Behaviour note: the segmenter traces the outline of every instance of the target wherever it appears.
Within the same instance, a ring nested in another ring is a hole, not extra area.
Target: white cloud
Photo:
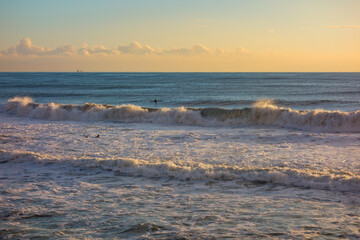
[[[193,44],[192,50],[194,54],[205,55],[210,54],[211,52],[211,50],[205,46],[201,44],[195,44],[194,46]]]
[[[87,44],[83,44],[83,46],[78,50],[78,54],[83,55],[93,55],[97,54],[108,55],[118,55],[119,53],[119,51],[115,49],[107,49],[105,46],[101,45],[89,47],[88,46]]]
[[[56,49],[52,50],[48,48],[39,46],[33,45],[30,38],[24,38],[14,46],[9,48],[6,50],[0,52],[1,55],[24,56],[59,56],[82,55],[92,55],[96,54],[113,55],[118,55],[119,51],[116,49],[108,49],[102,45],[89,47],[85,44],[79,49],[77,49],[73,46],[69,44],[58,47]]]
[[[201,44],[196,44],[189,48],[173,48],[169,50],[166,50],[165,49],[164,54],[168,54],[185,55],[208,55],[212,53],[213,51],[205,46]]]
[[[236,49],[236,53],[241,54],[248,54],[251,52],[249,50],[245,48],[240,47]]]
[[[33,45],[30,39],[31,38],[24,38],[14,46],[7,49],[7,50],[0,52],[3,55],[27,56],[29,55],[38,56],[60,55],[73,55],[77,53],[77,50],[71,45],[67,45],[61,46],[57,48],[54,50],[44,47]]]
[[[117,49],[121,52],[119,53],[134,54],[155,54],[160,52],[162,50],[156,50],[153,48],[147,45],[143,45],[137,42],[133,42],[128,45],[120,45]]]
[[[0,52],[4,55],[44,55],[44,53],[51,51],[47,48],[32,45],[30,38],[24,38],[14,46],[7,49],[7,50]]]
[[[45,52],[49,55],[73,55],[77,54],[77,50],[71,45],[66,45],[59,47],[52,51]]]
[[[179,48],[175,47],[171,49],[166,49],[154,48],[148,45],[137,42],[133,42],[127,45],[119,45],[117,48],[109,49],[102,45],[93,46],[89,46],[85,43],[78,49],[71,45],[63,45],[53,50],[45,47],[33,45],[30,38],[25,38],[18,43],[4,51],[0,51],[0,55],[13,56],[73,56],[77,55],[86,56],[99,55],[97,54],[106,55],[116,55],[125,54],[146,55],[198,55],[202,56],[211,55],[221,55],[234,53],[239,54],[250,53],[246,48],[238,48],[233,51],[226,51],[219,48],[215,49],[211,49],[200,43],[196,44],[189,48]]]
[[[225,50],[220,48],[216,48],[218,49],[215,49],[215,54],[219,55],[223,55],[225,52]]]

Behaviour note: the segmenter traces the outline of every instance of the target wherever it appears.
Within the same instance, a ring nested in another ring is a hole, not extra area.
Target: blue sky
[[[103,45],[109,48],[115,48],[120,44],[128,44],[134,42],[138,42],[149,45],[154,48],[170,49],[175,48],[188,48],[199,43],[211,49],[229,49],[244,48],[254,53],[261,54],[267,52],[273,52],[291,55],[305,53],[318,55],[323,54],[348,54],[352,52],[359,54],[360,48],[358,42],[354,39],[360,39],[360,13],[360,0],[316,0],[312,1],[298,0],[291,1],[287,0],[224,0],[220,1],[210,0],[184,0],[180,1],[170,0],[144,0],[132,1],[110,0],[77,0],[73,1],[65,0],[60,1],[50,0],[0,0],[0,51],[5,50],[26,37],[30,38],[33,44],[53,49],[68,43],[79,49],[86,42],[89,46],[98,45]]]

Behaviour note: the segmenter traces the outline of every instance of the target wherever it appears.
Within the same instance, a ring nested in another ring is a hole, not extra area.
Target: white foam
[[[128,105],[112,106],[97,104],[89,104],[87,103],[82,106],[57,104],[58,103],[40,104],[33,103],[32,99],[28,97],[16,97],[9,100],[6,107],[8,113],[37,119],[87,121],[104,121],[139,122],[169,124],[191,125],[204,126],[227,126],[247,124],[250,125],[259,125],[285,127],[308,130],[336,132],[360,132],[360,111],[350,112],[318,110],[304,111],[293,110],[290,108],[284,108],[277,106],[271,101],[267,100],[265,101],[259,100],[249,109],[239,109],[229,110],[216,108],[212,109],[193,110],[182,107],[172,109],[164,108],[152,110],[133,105]]]
[[[77,166],[92,168],[97,167],[131,176],[140,176],[154,178],[168,178],[180,180],[190,180],[194,181],[199,180],[241,180],[251,182],[271,183],[292,186],[331,190],[344,191],[360,192],[360,177],[354,175],[350,172],[342,171],[337,172],[326,169],[320,170],[302,169],[298,169],[287,167],[240,167],[224,164],[189,163],[181,164],[171,161],[159,162],[161,161],[150,162],[145,160],[126,158],[105,159],[101,158],[59,158],[55,156],[41,154],[37,154],[32,152],[9,152],[0,149],[0,162],[24,162],[35,161],[41,163],[68,163]]]
[[[187,121],[192,122],[195,115],[201,121],[206,122],[209,117],[203,117],[200,112],[183,109],[168,109],[152,111],[136,106],[110,106],[92,104],[83,106],[52,104],[35,105],[27,100],[24,104],[9,100],[7,113],[0,113],[0,140],[1,144],[0,161],[5,162],[37,161],[42,163],[57,162],[69,163],[77,166],[96,167],[119,172],[125,175],[167,178],[192,181],[214,179],[272,183],[277,184],[344,191],[359,191],[359,143],[360,135],[356,133],[347,133],[305,132],[301,130],[261,127],[205,127],[199,122],[200,127],[186,125]],[[85,118],[81,121],[59,121],[74,116],[82,117],[91,115],[102,120],[88,122]],[[274,111],[281,113],[277,106],[266,106],[255,106],[250,111]],[[142,124],[144,122],[168,121],[178,119],[175,125]],[[37,121],[32,118],[13,117],[11,113],[18,115],[24,113],[46,120]],[[104,119],[117,119],[124,118],[123,123],[104,121]],[[134,124],[132,119],[139,119],[139,123]],[[59,118],[59,112],[63,112],[63,117]],[[59,120],[52,122],[52,117]],[[228,119],[232,119],[229,114]]]
[[[262,101],[260,100],[254,104],[252,120],[254,123],[262,125],[272,125],[284,127],[293,127],[302,129],[317,130],[325,129],[326,130],[336,132],[360,132],[360,111],[353,112],[331,111],[320,109],[308,111],[303,111],[293,110],[290,108],[284,108],[276,106],[271,100]]]
[[[160,123],[195,125],[204,125],[204,120],[198,111],[190,111],[183,107],[175,108],[176,109],[163,108],[158,111],[150,111],[141,107],[133,105],[124,105],[107,107],[106,105],[96,104],[84,104],[83,106],[69,105],[64,105],[55,103],[43,104],[37,104],[33,103],[31,98],[27,97],[16,97],[9,100],[6,106],[6,108],[10,114],[15,114],[18,116],[24,116],[37,119],[60,120],[91,121],[112,120],[112,121],[137,122]]]

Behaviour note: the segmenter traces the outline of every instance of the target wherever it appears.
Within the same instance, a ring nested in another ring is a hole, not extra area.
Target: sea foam
[[[35,103],[28,97],[17,97],[9,99],[5,106],[6,111],[10,114],[38,119],[59,120],[90,121],[107,121],[136,122],[186,125],[209,126],[257,125],[297,128],[296,129],[336,132],[360,132],[360,111],[349,112],[321,110],[323,109],[302,111],[285,108],[275,105],[273,101],[269,100],[260,100],[256,102],[249,108],[233,109],[211,108],[187,108],[183,107],[175,108],[145,108],[134,105],[123,105],[115,106],[102,104],[86,103],[83,105],[69,105],[54,103],[43,104]]]
[[[360,177],[345,171],[337,171],[325,169],[321,170],[305,169],[299,169],[288,167],[275,166],[269,167],[256,167],[252,166],[246,167],[239,167],[234,165],[220,164],[192,163],[185,163],[183,164],[170,161],[159,162],[161,161],[150,162],[146,160],[126,158],[111,158],[107,159],[95,158],[65,158],[30,152],[23,152],[17,151],[11,152],[0,149],[0,163],[15,162],[27,162],[32,161],[40,163],[67,163],[75,166],[92,168],[97,167],[127,175],[128,176],[139,176],[153,178],[167,178],[179,180],[193,181],[204,180],[226,180],[224,181],[238,180],[256,183],[268,183],[300,187],[338,191],[343,191],[360,192]]]

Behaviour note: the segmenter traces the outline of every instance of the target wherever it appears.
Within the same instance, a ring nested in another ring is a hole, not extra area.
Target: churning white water
[[[360,112],[349,105],[339,109],[301,109],[280,105],[279,101],[255,100],[245,106],[222,108],[219,101],[208,106],[168,106],[140,104],[90,103],[99,101],[96,97],[82,104],[71,98],[69,102],[42,101],[38,103],[36,98],[14,96],[0,104],[0,238],[9,239],[105,239],[250,239],[259,238],[302,239],[306,238],[333,239],[360,239],[360,119]],[[300,103],[308,103],[305,96]],[[343,103],[350,104],[346,98]]]

